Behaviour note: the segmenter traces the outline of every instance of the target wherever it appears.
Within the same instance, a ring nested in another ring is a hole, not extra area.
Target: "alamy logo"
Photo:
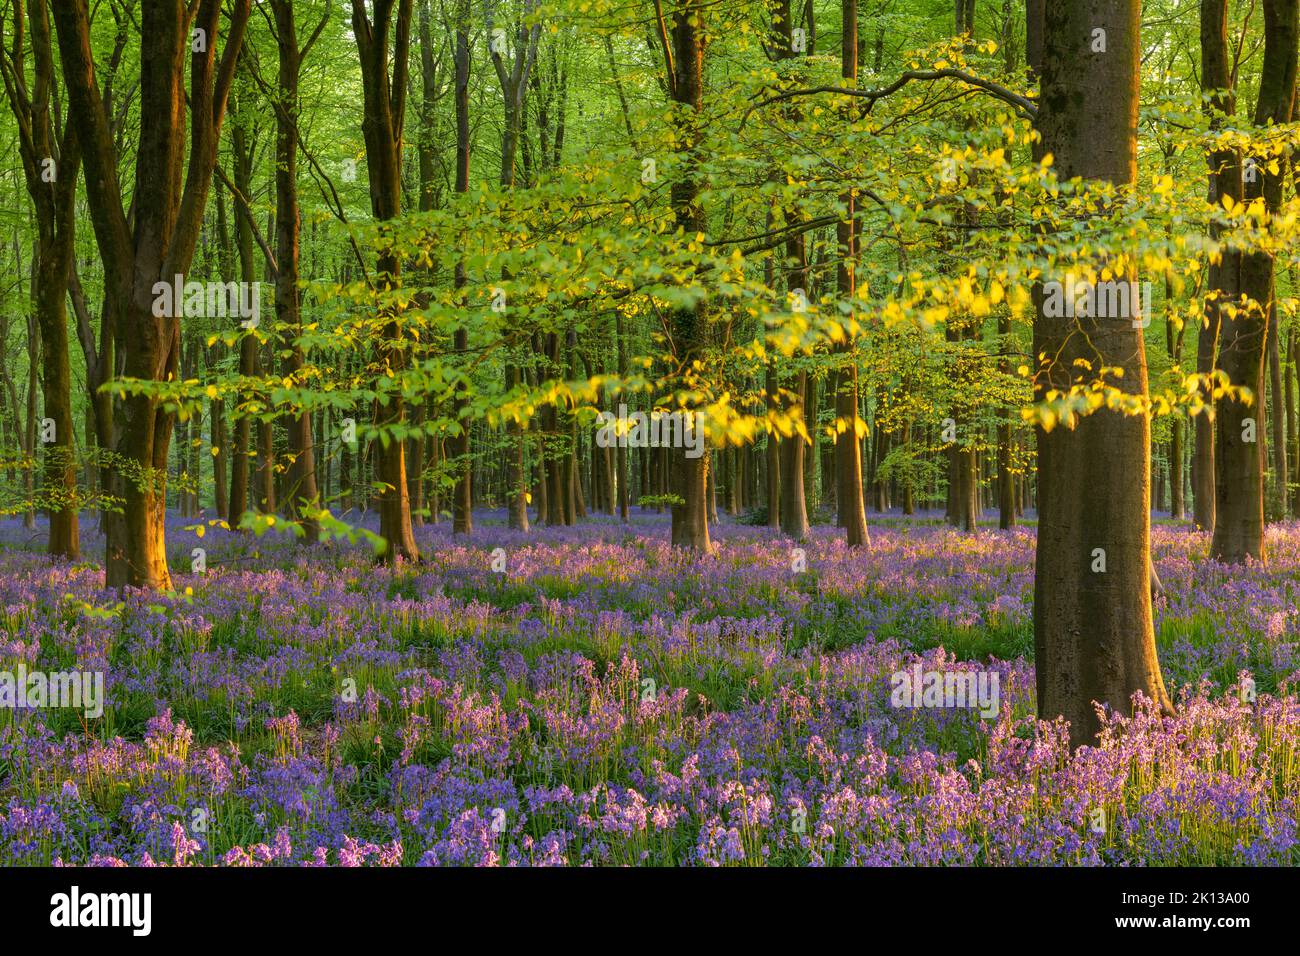
[[[638,410],[629,414],[626,405],[620,404],[617,413],[602,410],[597,417],[598,431],[596,437],[597,445],[602,448],[618,447],[625,448],[656,448],[665,447],[686,448],[686,458],[697,459],[703,455],[705,436],[703,412],[676,412],[668,413],[655,411],[649,414]]]
[[[149,936],[151,931],[151,893],[81,893],[75,884],[69,893],[59,893],[51,896],[50,926],[61,928],[92,927],[130,927],[136,937]]]
[[[895,672],[891,679],[892,688],[891,705],[901,708],[961,708],[978,710],[981,716],[987,719],[996,717],[1000,708],[999,676],[996,672],[955,670],[943,671],[924,671],[918,662],[912,670]]]
[[[0,670],[0,708],[36,708],[81,709],[86,718],[99,718],[104,712],[104,674],[100,672],[57,672],[27,671],[26,666],[20,662],[16,672]]]
[[[1069,275],[1065,282],[1049,281],[1044,284],[1043,314],[1050,318],[1075,317],[1120,318],[1131,319],[1133,328],[1145,328],[1150,324],[1151,308],[1151,284],[1147,282],[1123,281],[1081,282]]]
[[[187,315],[214,318],[238,318],[245,329],[256,329],[260,322],[260,282],[183,282],[183,275],[177,274],[171,283],[160,281],[153,286],[154,300],[152,310],[154,317],[183,317]]]

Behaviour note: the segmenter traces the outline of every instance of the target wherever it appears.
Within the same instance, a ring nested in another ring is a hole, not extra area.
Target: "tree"
[[[805,466],[806,444],[800,435],[786,437],[781,443],[780,470],[780,527],[785,534],[797,540],[806,538],[809,528],[805,492]],[[808,268],[806,238],[797,227],[786,240],[785,247],[787,293],[795,311],[802,311],[808,299]],[[771,0],[774,58],[779,62],[793,60],[796,56],[793,17],[791,0]],[[801,369],[794,373],[793,385],[785,389],[785,411],[792,415],[800,415],[808,397],[809,380],[807,370]],[[790,108],[789,117],[794,124],[799,121],[798,109]],[[792,218],[800,218],[796,211]]]
[[[412,16],[412,0],[398,0],[394,20],[394,0],[375,0],[368,18],[365,0],[352,0],[352,23],[359,50],[364,96],[363,134],[365,142],[372,215],[381,222],[397,219],[401,212],[401,180],[403,129]],[[380,535],[387,541],[386,560],[419,560],[419,551],[414,539],[405,462],[405,442],[392,432],[405,424],[405,402],[399,388],[395,393],[382,396],[376,405],[375,426],[380,435],[374,445],[377,480],[383,485],[379,495]],[[402,346],[402,325],[395,305],[389,304],[390,311],[379,348],[381,363],[399,377],[409,358]],[[381,293],[397,288],[401,277],[401,257],[389,247],[379,253],[374,281]],[[392,71],[389,75],[390,39],[392,43]]]
[[[234,241],[238,254],[240,281],[250,284],[256,281],[256,270],[252,213],[247,207],[246,199],[251,193],[256,133],[252,123],[250,109],[239,109],[239,94],[237,90],[232,92],[230,104],[231,132],[231,149],[234,165],[234,181],[229,192],[245,197],[245,202],[236,202],[235,233]],[[252,420],[245,408],[254,398],[242,389],[236,399],[237,408],[243,410],[235,419],[231,442],[230,469],[230,487],[226,519],[231,528],[239,528],[244,514],[250,507],[250,474],[252,453]],[[238,367],[242,382],[249,382],[259,375],[259,335],[255,329],[245,329],[239,341]],[[269,470],[263,467],[258,474],[264,480]],[[264,488],[260,499],[267,500]]]
[[[215,164],[220,129],[250,9],[250,0],[236,0],[228,16],[229,27],[220,62],[216,56],[222,5],[218,0],[201,0],[196,6],[173,0],[146,3],[142,9],[139,87],[143,122],[138,146],[134,198],[134,230],[129,229],[118,176],[117,149],[96,75],[86,0],[69,0],[53,5],[70,120],[83,153],[90,215],[105,273],[107,312],[103,320],[115,322],[125,376],[135,381],[122,395],[113,477],[123,496],[123,514],[106,523],[106,581],[110,587],[171,588],[165,548],[166,466],[175,412],[168,410],[150,383],[165,382],[179,373],[180,317],[155,310],[155,285],[187,272],[194,254]],[[186,112],[184,53],[190,52],[190,148],[182,186],[185,143],[180,133]]]
[[[1215,412],[1215,517],[1210,556],[1227,563],[1264,559],[1264,459],[1262,455],[1265,359],[1274,304],[1274,253],[1260,243],[1250,248],[1226,248],[1210,289],[1221,330],[1218,365],[1232,386],[1249,388],[1251,397],[1229,392]],[[1300,3],[1295,0],[1264,0],[1264,55],[1254,119],[1255,127],[1290,122],[1295,96]],[[1274,158],[1253,159],[1244,171],[1232,160],[1219,175],[1221,197],[1262,208],[1265,223],[1281,211],[1284,173]],[[1231,186],[1221,182],[1231,176]]]
[[[469,90],[471,63],[469,0],[457,0],[454,45],[454,103],[456,122],[455,192],[462,195],[468,193],[469,187],[472,130],[470,121]],[[453,533],[459,535],[472,533],[472,506],[473,502],[470,422],[467,417],[468,400],[466,383],[457,390],[455,404],[457,432],[453,437],[450,450],[455,459],[454,464],[456,477],[452,503]],[[468,331],[462,323],[453,333],[453,347],[457,354],[464,355],[469,347]],[[454,282],[457,290],[463,290],[469,283],[463,259],[455,264]]]
[[[850,338],[845,340],[836,350],[850,358],[842,365],[835,400],[838,433],[835,447],[837,507],[841,525],[845,528],[847,545],[854,547],[869,543],[863,492],[862,458],[859,437],[860,427],[858,369]],[[845,209],[845,220],[836,225],[840,259],[837,269],[837,291],[842,301],[855,298],[856,253],[858,230],[855,214],[855,196],[850,190],[840,196]],[[857,87],[858,43],[857,0],[842,0],[841,75],[846,87]],[[845,106],[845,120],[851,122],[852,108]],[[850,319],[851,328],[856,313]]]
[[[57,117],[52,114],[57,82],[46,0],[32,0],[31,31],[34,82],[29,86],[26,68],[25,33],[26,18],[23,0],[13,0],[13,47],[7,52],[0,43],[0,67],[10,108],[16,120],[25,183],[34,206],[38,234],[33,272],[33,296],[41,349],[41,373],[45,415],[54,430],[53,441],[46,444],[44,479],[50,521],[48,547],[49,554],[76,560],[80,550],[78,510],[77,471],[66,305],[75,241],[77,183],[80,172],[80,145],[70,120],[56,136]]]
[[[504,99],[504,122],[502,135],[500,184],[505,191],[513,190],[516,179],[516,163],[529,79],[536,58],[541,30],[541,22],[527,23],[535,12],[536,3],[532,0],[524,0],[521,16],[516,30],[514,59],[508,62],[503,33],[493,36],[490,51]],[[528,495],[524,467],[525,441],[521,425],[512,421],[510,425],[509,474],[507,480],[510,489],[509,526],[527,532],[529,525],[527,507]],[[511,387],[518,387],[523,380],[518,366],[512,362],[506,373]],[[489,7],[488,31],[493,32],[494,7]]]
[[[282,373],[289,384],[300,384],[304,363],[302,346],[293,338],[302,334],[302,309],[300,283],[300,238],[301,218],[298,199],[299,81],[302,64],[329,21],[328,4],[318,24],[300,50],[292,0],[270,0],[274,19],[271,25],[278,49],[278,94],[274,101],[277,122],[275,152],[276,224],[275,299],[277,317],[289,340],[285,343]],[[289,465],[286,479],[288,487],[287,507],[290,514],[301,519],[306,543],[319,539],[319,523],[311,512],[319,503],[311,413],[301,410],[289,416],[287,424]]]
[[[706,4],[700,0],[679,0],[672,12],[670,31],[657,1],[656,13],[666,64],[666,86],[675,108],[673,116],[680,169],[671,186],[671,204],[678,232],[686,237],[703,235],[708,226],[700,200],[699,159],[701,113],[703,109],[705,32],[704,15]],[[709,454],[691,458],[686,447],[676,447],[669,450],[674,492],[680,500],[672,505],[671,541],[675,547],[706,552],[711,550],[707,504]],[[702,301],[679,306],[672,311],[670,324],[673,358],[682,385],[689,387],[698,374],[707,340],[707,322]]]
[[[1099,726],[1095,703],[1126,711],[1139,691],[1171,712],[1156,653],[1149,579],[1150,425],[1146,415],[1128,415],[1107,406],[1082,418],[1073,429],[1037,427],[1039,514],[1034,599],[1034,622],[1038,709],[1043,719],[1066,718],[1074,746],[1092,742]],[[1126,186],[1136,180],[1140,0],[1103,0],[1084,6],[1069,0],[1046,0],[1037,126],[1060,181],[1076,176]],[[1056,357],[1035,379],[1036,399],[1045,402],[1050,389],[1069,390],[1076,358],[1100,367],[1123,368],[1117,387],[1128,395],[1146,395],[1147,377],[1143,336],[1130,316],[1053,318],[1044,307],[1043,287],[1035,289],[1034,354]],[[1112,250],[1112,264],[1131,271],[1132,265]],[[1106,109],[1093,108],[1105,99]]]

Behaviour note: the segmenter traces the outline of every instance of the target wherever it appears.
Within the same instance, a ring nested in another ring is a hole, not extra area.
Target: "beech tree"
[[[1212,264],[1210,299],[1220,331],[1217,364],[1232,385],[1248,389],[1250,394],[1229,394],[1217,405],[1215,421],[1215,506],[1211,555],[1228,563],[1264,559],[1264,378],[1270,323],[1277,321],[1274,288],[1274,254],[1267,245],[1255,244],[1245,249],[1228,242]],[[1264,54],[1253,124],[1259,128],[1290,121],[1296,93],[1297,45],[1300,40],[1297,0],[1264,0]],[[1281,210],[1286,157],[1248,157],[1246,163],[1233,150],[1214,153],[1215,191],[1228,214],[1247,208],[1261,209],[1260,221],[1265,227]],[[1202,43],[1209,45],[1204,58],[1217,82],[1223,78],[1225,59],[1225,5],[1203,3]],[[1230,86],[1222,87],[1231,101]]]
[[[535,17],[536,3],[531,0],[524,0],[514,37],[514,53],[510,54],[505,42],[508,32],[503,28],[493,28],[494,19],[489,15],[488,27],[493,36],[490,52],[504,99],[504,120],[502,136],[500,181],[503,189],[508,190],[515,188],[517,158],[528,85],[536,58],[541,30],[540,22],[529,22]],[[509,526],[526,532],[529,526],[527,507],[528,494],[524,468],[524,435],[520,424],[512,422],[510,426],[512,441],[509,456],[510,485]],[[523,382],[518,366],[512,362],[507,372],[508,383],[516,388]]]
[[[672,6],[669,20],[656,3],[657,21],[665,62],[666,87],[672,104],[680,169],[671,185],[671,204],[676,225],[682,236],[702,236],[708,225],[700,200],[700,184],[697,170],[704,91],[705,13],[707,5],[699,0],[679,0]],[[680,500],[672,505],[672,543],[678,547],[701,551],[711,550],[707,504],[709,455],[690,457],[685,446],[669,449],[674,492]],[[707,339],[706,303],[697,300],[693,305],[676,307],[672,313],[669,331],[678,388],[689,388],[693,384]]]
[[[858,412],[860,400],[857,361],[851,360],[840,367],[835,397],[836,427],[838,433],[835,447],[837,510],[849,547],[855,547],[869,543],[862,478],[862,458],[859,433],[864,426]],[[845,217],[836,227],[840,259],[836,272],[837,292],[842,298],[851,302],[855,296],[856,258],[859,229],[855,214],[856,196],[850,191],[840,195]],[[858,0],[842,0],[841,75],[845,87],[856,87],[858,76]],[[840,354],[853,355],[853,339],[856,311],[850,307],[849,336],[835,348]],[[845,122],[852,122],[852,107],[845,106]]]
[[[155,284],[188,272],[197,241],[216,160],[218,140],[250,7],[250,0],[236,0],[230,9],[223,53],[217,58],[222,13],[220,0],[201,0],[196,4],[167,0],[145,3],[141,12],[139,91],[142,114],[155,120],[142,124],[136,159],[133,230],[129,227],[118,174],[118,152],[96,73],[87,0],[68,0],[53,5],[71,128],[83,153],[90,216],[105,271],[107,322],[114,322],[125,377],[144,383],[167,381],[178,374],[181,321],[177,315],[155,315]],[[106,521],[106,580],[110,587],[171,588],[165,545],[166,469],[175,411],[168,410],[156,392],[127,386],[118,408],[119,421],[112,478],[123,499],[122,513]],[[181,131],[187,110],[191,121],[188,157]],[[190,62],[188,105],[184,88],[186,51]]]
[[[10,108],[17,122],[19,148],[25,182],[34,207],[38,235],[33,270],[35,314],[40,333],[41,375],[47,424],[53,428],[53,440],[46,443],[44,483],[49,515],[48,552],[54,555],[76,560],[80,552],[76,450],[66,306],[75,244],[77,182],[80,174],[80,143],[70,121],[61,124],[54,107],[57,79],[46,0],[33,0],[31,11],[32,77],[29,83],[26,64],[27,18],[23,0],[13,0],[12,45],[7,51],[0,43],[0,67]]]
[[[402,149],[413,5],[409,0],[376,0],[368,16],[365,0],[352,0],[352,24],[358,47],[364,91],[363,125],[372,213],[381,222],[395,219],[401,212]],[[379,435],[374,445],[377,477],[383,486],[379,494],[380,535],[388,544],[385,554],[389,560],[418,560],[419,552],[413,533],[405,460],[405,442],[389,432],[405,422],[405,401],[399,389],[376,402],[375,425]],[[384,330],[384,340],[378,347],[383,364],[399,376],[408,362],[408,353],[401,347],[402,325],[395,305],[388,306],[393,312]],[[384,249],[378,257],[374,281],[381,292],[397,287],[401,273],[401,256],[393,249]]]
[[[471,148],[471,127],[469,103],[469,87],[471,68],[470,18],[469,0],[456,0],[454,31],[454,101],[456,132],[455,175],[455,193],[463,195],[469,191]],[[468,534],[473,530],[472,507],[473,502],[470,422],[464,418],[468,403],[465,388],[461,386],[456,395],[456,430],[448,451],[453,455],[456,479],[452,494],[453,533]],[[469,348],[468,330],[461,324],[453,332],[453,350],[463,355]],[[468,284],[468,277],[463,262],[457,261],[454,273],[454,285],[460,295]]]
[[[1038,709],[1043,718],[1065,717],[1073,744],[1091,743],[1099,727],[1096,704],[1129,711],[1133,694],[1142,693],[1168,712],[1172,709],[1158,663],[1152,617],[1150,570],[1150,426],[1148,417],[1104,407],[1080,419],[1074,428],[1038,426],[1038,529],[1034,597],[1034,627]],[[1140,18],[1140,0],[1100,0],[1084,7],[1069,0],[1046,0],[1037,127],[1060,181],[1076,176],[1127,187],[1136,180]],[[1042,286],[1036,289],[1033,354],[1052,358],[1035,379],[1035,397],[1045,401],[1050,390],[1070,390],[1077,359],[1094,368],[1122,368],[1117,389],[1141,398],[1148,388],[1144,339],[1131,315],[1055,318],[1045,308]],[[1134,264],[1112,249],[1112,267],[1130,273]],[[1106,109],[1094,108],[1105,97]]]
[[[271,31],[276,40],[278,53],[277,94],[274,99],[276,117],[275,166],[276,218],[275,299],[277,318],[289,339],[284,346],[283,374],[290,384],[298,382],[305,364],[302,346],[293,338],[302,332],[300,245],[301,216],[298,201],[299,79],[303,62],[329,21],[329,5],[300,49],[292,0],[271,0]],[[319,525],[311,510],[320,506],[311,415],[304,410],[288,417],[287,510],[291,516],[300,517],[305,531],[304,542],[315,542],[319,537]]]

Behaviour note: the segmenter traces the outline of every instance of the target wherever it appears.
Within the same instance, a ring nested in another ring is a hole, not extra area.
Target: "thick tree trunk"
[[[504,124],[502,136],[500,180],[503,190],[508,191],[516,187],[516,157],[519,145],[529,78],[537,52],[541,28],[540,23],[528,24],[527,19],[533,8],[533,0],[525,0],[523,13],[516,36],[516,47],[513,60],[508,63],[504,51],[494,46],[490,49],[504,98]],[[510,443],[507,469],[508,527],[527,532],[529,528],[527,483],[524,468],[525,430],[518,421],[509,421],[507,427]],[[511,388],[517,388],[521,382],[520,372],[512,360],[507,369],[507,379]],[[458,82],[457,94],[458,134],[460,113],[460,87]],[[489,30],[493,27],[489,12]]]
[[[219,65],[216,58],[217,38],[222,22],[221,0],[199,0],[187,10],[181,3],[149,3],[142,8],[139,89],[139,111],[150,120],[142,124],[137,152],[134,229],[129,228],[118,180],[111,122],[98,83],[91,51],[89,14],[84,0],[54,4],[70,119],[85,156],[88,205],[106,275],[109,303],[105,320],[117,321],[125,375],[149,381],[163,381],[177,373],[180,321],[176,316],[154,315],[154,286],[162,279],[186,272],[192,261],[214,168],[221,124],[250,9],[249,0],[236,0],[226,19],[229,28]],[[157,398],[138,394],[123,401],[118,453],[132,472],[122,479],[124,503],[121,520],[106,523],[106,583],[111,587],[170,588],[164,537],[166,465],[174,414],[161,408]],[[189,103],[191,134],[188,147],[179,131],[187,109],[184,58],[190,52]],[[208,39],[200,50],[191,45],[195,29]]]
[[[49,520],[49,554],[76,560],[79,555],[79,532],[76,447],[71,395],[71,378],[65,305],[69,262],[72,254],[73,204],[70,195],[65,210],[60,211],[60,224],[56,235],[42,239],[36,291],[36,317],[40,327],[42,383],[45,416],[54,425],[54,441],[46,445],[43,480]],[[69,168],[66,148],[63,175],[76,176],[75,167]]]
[[[1092,743],[1099,728],[1094,702],[1128,712],[1132,696],[1140,691],[1168,712],[1172,710],[1156,656],[1150,591],[1149,512],[1149,419],[1103,409],[1083,418],[1074,428],[1037,429],[1039,506],[1034,615],[1038,708],[1043,719],[1066,718],[1073,745]],[[1044,149],[1055,157],[1056,175],[1130,184],[1136,179],[1136,140],[1140,46],[1139,0],[1101,0],[1082,6],[1071,0],[1046,0],[1039,125]],[[1039,402],[1049,388],[1067,387],[1075,358],[1125,369],[1118,388],[1144,395],[1147,379],[1143,337],[1130,318],[1051,318],[1042,311],[1043,289],[1035,289],[1034,354],[1058,355],[1057,364],[1035,382]],[[1093,29],[1106,30],[1107,55],[1089,53]],[[1104,99],[1106,109],[1092,108]]]

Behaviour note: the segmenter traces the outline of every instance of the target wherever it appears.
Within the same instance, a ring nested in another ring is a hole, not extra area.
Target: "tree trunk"
[[[617,487],[618,509],[620,520],[626,524],[630,519],[629,510],[629,490],[628,486],[629,476],[626,443],[619,443],[616,452]],[[626,379],[627,368],[626,341],[624,335],[624,321],[622,309],[616,311],[617,362],[620,380]]]
[[[806,538],[809,529],[804,490],[804,466],[805,444],[797,434],[782,441],[782,456],[781,469],[782,475],[781,528],[785,534],[797,540]],[[794,397],[787,410],[797,415],[803,403],[807,381],[807,372],[800,371],[796,376],[793,388]]]
[[[372,214],[378,222],[397,218],[401,211],[401,174],[403,123],[410,44],[413,0],[398,0],[395,20],[393,16],[394,0],[377,0],[373,4],[373,22],[367,17],[366,0],[352,0],[352,31],[358,45],[364,97],[363,130],[365,142]],[[414,538],[407,484],[404,440],[375,440],[375,476],[383,490],[379,493],[380,535],[389,543],[384,555],[385,561],[419,560],[419,551]],[[379,349],[380,360],[399,375],[408,359],[400,343],[404,333],[399,315],[389,314]],[[405,423],[405,403],[399,392],[376,404],[375,423],[381,434]],[[393,251],[384,249],[377,258],[376,284],[380,292],[400,285],[401,259]],[[390,35],[392,39],[392,77],[389,73]]]
[[[1203,0],[1200,10],[1200,27],[1202,92],[1209,97],[1206,110],[1211,112],[1211,126],[1216,128],[1223,123],[1217,112],[1229,116],[1236,110],[1227,34],[1227,0]],[[1198,529],[1213,532],[1216,525],[1216,428],[1210,415],[1203,413],[1195,418],[1192,470],[1194,522]],[[1221,300],[1232,294],[1225,285],[1224,271],[1234,272],[1237,253],[1229,251],[1221,260],[1211,260],[1208,267],[1208,284],[1205,308],[1205,324],[1198,334],[1197,353],[1197,373],[1208,376],[1216,368],[1221,330]],[[1222,149],[1209,153],[1208,202],[1215,207],[1221,206],[1224,196],[1231,196],[1237,203],[1242,199],[1240,160],[1234,149]],[[1217,241],[1222,228],[1212,221],[1210,228],[1210,238]],[[1207,387],[1201,396],[1208,406],[1214,401]]]
[[[1275,301],[1270,308],[1268,339],[1268,355],[1270,382],[1270,409],[1269,416],[1271,449],[1273,457],[1273,488],[1271,516],[1274,520],[1281,520],[1287,513],[1288,486],[1289,480],[1288,446],[1286,434],[1286,408],[1282,380],[1280,349],[1280,328]]]
[[[836,349],[842,357],[834,398],[837,427],[835,446],[835,479],[838,522],[845,530],[847,544],[850,548],[869,544],[863,486],[859,407],[858,367],[853,344],[857,314],[856,307],[849,314],[850,333]],[[850,190],[839,197],[846,210],[846,220],[837,224],[839,263],[837,267],[837,292],[841,299],[853,299],[856,294],[856,265],[858,229],[855,214],[855,197]],[[857,0],[842,0],[841,74],[845,87],[856,87],[858,74],[858,20]],[[853,114],[851,108],[846,108],[844,120],[849,123]]]
[[[508,63],[504,51],[494,45],[489,47],[504,97],[504,122],[502,136],[500,182],[504,191],[514,190],[516,179],[516,160],[525,110],[526,91],[537,52],[541,28],[540,23],[529,25],[527,21],[533,9],[534,0],[525,0],[517,32],[514,58]],[[510,442],[507,467],[508,503],[508,526],[525,532],[529,530],[527,483],[524,468],[525,431],[520,422],[511,420],[506,424]],[[520,385],[521,377],[512,357],[507,370],[508,385],[513,389]],[[459,144],[461,89],[458,81],[457,94],[458,138]],[[488,30],[492,32],[492,7],[489,11]]]
[[[39,330],[40,377],[44,401],[44,416],[53,425],[52,441],[44,438],[42,491],[49,520],[48,554],[74,560],[79,557],[79,499],[66,304],[75,247],[76,197],[81,161],[80,143],[70,120],[56,139],[52,110],[56,73],[51,31],[46,0],[33,0],[30,26],[34,84],[27,93],[24,44],[16,42],[10,56],[0,49],[0,60],[9,102],[17,122],[18,143],[27,190],[33,201],[37,229],[32,296],[36,326]],[[14,2],[14,29],[20,36],[24,26],[24,5]],[[29,408],[29,455],[34,451],[35,411]],[[36,370],[37,352],[30,352],[32,373]]]
[[[455,65],[456,167],[455,191],[463,194],[469,191],[470,140],[469,85],[471,62],[469,8],[468,0],[460,0],[457,11],[454,61]],[[462,387],[457,392],[453,405],[460,432],[451,437],[449,452],[453,457],[456,477],[452,496],[453,535],[469,535],[472,531],[472,474],[470,424],[467,419],[468,399]],[[453,334],[453,347],[461,354],[468,350],[468,331],[459,327]],[[455,288],[462,291],[468,283],[464,263],[456,263],[454,279]]]
[[[1297,339],[1300,335],[1293,325],[1288,335],[1287,356],[1285,366],[1285,386],[1284,391],[1287,414],[1287,442],[1290,449],[1290,461],[1300,468],[1300,426],[1297,421],[1300,411],[1296,407],[1296,392],[1295,388],[1297,355],[1296,350]],[[1300,517],[1300,489],[1288,489],[1288,513],[1293,517]]]
[[[155,283],[187,271],[192,260],[215,165],[221,124],[250,9],[249,0],[236,0],[226,19],[229,31],[219,65],[216,58],[217,38],[222,22],[221,0],[200,0],[187,11],[181,3],[152,3],[143,5],[140,34],[139,111],[150,120],[142,124],[136,158],[135,221],[130,229],[123,207],[110,120],[97,82],[91,49],[89,15],[84,0],[54,4],[70,121],[83,150],[90,215],[103,265],[109,305],[104,319],[117,322],[125,375],[148,381],[164,381],[177,373],[180,318],[155,314]],[[124,479],[122,519],[106,523],[106,583],[111,587],[171,588],[164,538],[165,478],[174,413],[165,410],[155,395],[128,396],[122,403],[118,453],[133,472]],[[187,109],[184,56],[190,53],[190,142],[178,134]],[[207,41],[199,51],[191,43],[194,30],[200,30]]]
[[[279,96],[276,102],[276,223],[278,272],[275,284],[276,314],[289,339],[285,344],[282,375],[299,386],[305,359],[302,348],[294,338],[302,333],[299,254],[300,250],[300,214],[297,189],[298,123],[298,88],[303,52],[299,49],[292,0],[272,0],[279,57]],[[288,416],[286,424],[288,451],[286,510],[292,516],[299,519],[305,532],[302,542],[313,543],[319,540],[319,522],[308,512],[320,506],[312,425],[309,411],[296,411]]]
[[[231,528],[238,528],[243,515],[250,510],[252,454],[252,422],[245,407],[251,399],[251,394],[237,393],[231,460],[230,495],[226,520]],[[231,100],[232,150],[234,156],[236,189],[246,197],[251,191],[252,161],[252,146],[249,140],[244,111],[238,109],[237,101]],[[239,260],[241,281],[250,284],[256,280],[256,268],[254,263],[252,222],[247,211],[236,203],[236,244]],[[259,340],[255,330],[242,331],[239,348],[239,370],[241,378],[252,379],[259,374]]]
[[[1222,343],[1218,363],[1233,386],[1251,389],[1250,401],[1230,395],[1224,398],[1216,412],[1216,521],[1209,555],[1224,563],[1239,563],[1249,559],[1264,560],[1264,488],[1263,459],[1258,442],[1264,437],[1264,423],[1258,420],[1265,407],[1264,368],[1270,318],[1274,300],[1274,259],[1267,250],[1247,250],[1223,255],[1221,301],[1227,299],[1235,307],[1221,310]],[[1265,45],[1258,98],[1254,118],[1255,126],[1288,122],[1292,116],[1297,72],[1298,13],[1299,0],[1268,0],[1264,3]],[[1269,173],[1266,163],[1260,163],[1241,188],[1246,203],[1261,199],[1270,218],[1282,209],[1283,173]]]
[[[1142,692],[1168,713],[1172,711],[1157,659],[1151,610],[1149,533],[1150,513],[1149,419],[1102,409],[1081,419],[1075,428],[1037,429],[1039,516],[1035,578],[1034,623],[1039,714],[1045,719],[1066,718],[1073,746],[1092,742],[1099,728],[1094,701],[1128,713],[1134,693]],[[1083,6],[1071,0],[1046,0],[1039,123],[1043,149],[1055,157],[1056,176],[1101,180],[1123,185],[1135,182],[1140,43],[1140,0],[1099,0]],[[1118,387],[1135,394],[1146,394],[1147,376],[1143,337],[1130,318],[1051,318],[1042,310],[1043,287],[1035,288],[1034,353],[1059,356],[1055,365],[1038,376],[1035,387],[1038,402],[1050,388],[1067,388],[1075,358],[1124,369]],[[1094,28],[1106,30],[1108,52],[1102,57],[1088,51]]]
[[[703,103],[703,65],[705,42],[705,0],[681,0],[672,16],[671,33],[672,57],[669,88],[673,100],[680,108],[677,114],[677,142],[683,159],[683,172],[671,186],[671,202],[677,225],[683,235],[704,234],[708,222],[700,203],[699,158],[697,153],[700,136],[699,124]],[[688,448],[681,447],[668,450],[674,490],[682,501],[673,505],[671,539],[675,547],[704,552],[712,551],[708,520],[708,453],[689,458]],[[705,303],[675,308],[671,318],[674,356],[680,368],[689,369],[702,358],[706,340]],[[683,411],[693,416],[692,408]]]
[[[767,435],[766,451],[767,527],[779,529],[781,513],[781,440],[774,430]],[[767,407],[770,413],[775,412],[779,404],[778,381],[776,374],[775,360],[769,359],[766,364],[765,378]]]

